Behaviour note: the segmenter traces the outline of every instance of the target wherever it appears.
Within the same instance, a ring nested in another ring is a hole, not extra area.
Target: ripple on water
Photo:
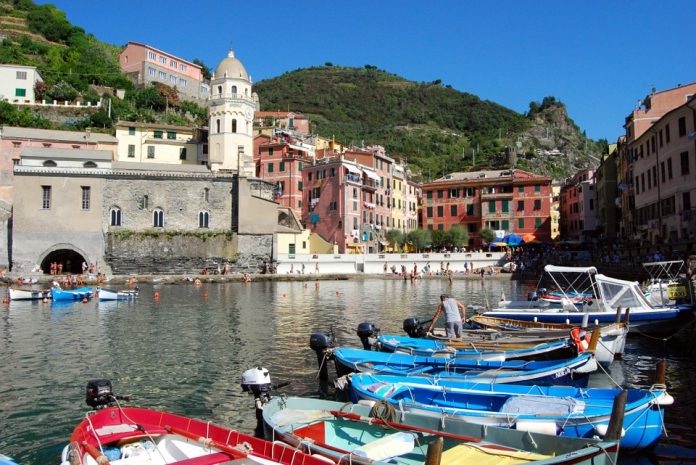
[[[26,465],[57,463],[62,446],[85,411],[84,388],[89,378],[111,378],[117,393],[134,395],[131,404],[160,409],[213,421],[251,432],[255,425],[252,399],[240,389],[241,372],[255,366],[268,367],[274,382],[291,382],[283,391],[293,395],[330,395],[332,389],[316,380],[316,355],[307,348],[312,332],[334,330],[339,344],[361,347],[355,331],[359,323],[370,320],[385,333],[402,333],[402,319],[415,315],[427,321],[433,315],[441,293],[446,292],[465,303],[481,304],[497,300],[501,296],[524,298],[530,286],[510,281],[454,281],[452,286],[440,279],[413,284],[399,280],[240,283],[170,286],[143,286],[137,302],[102,302],[52,304],[16,302],[0,307],[0,420],[0,449]],[[695,443],[689,428],[694,422],[694,404],[690,391],[694,385],[695,364],[665,350],[664,344],[631,340],[624,360],[611,366],[609,373],[614,380],[627,386],[646,387],[652,383],[652,371],[657,358],[668,355],[668,380],[679,407],[667,410],[667,421],[680,445]],[[592,385],[611,386],[607,376],[593,375]],[[159,301],[154,300],[154,290],[161,292]]]

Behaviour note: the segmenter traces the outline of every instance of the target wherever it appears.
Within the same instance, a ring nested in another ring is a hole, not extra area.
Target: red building
[[[468,228],[470,246],[481,246],[480,229],[485,228],[512,233],[542,241],[550,241],[551,231],[550,206],[551,198],[551,178],[536,175],[518,169],[506,170],[453,173],[435,181],[423,184],[423,227],[433,230],[447,230],[453,225],[458,224]]]
[[[302,218],[303,204],[303,170],[305,166],[312,164],[311,150],[307,147],[297,144],[291,139],[283,137],[272,137],[261,135],[254,138],[254,157],[257,177],[276,184],[276,201],[280,204],[293,210],[298,218]]]

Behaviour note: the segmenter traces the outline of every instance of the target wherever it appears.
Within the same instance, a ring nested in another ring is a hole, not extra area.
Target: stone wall
[[[234,269],[236,257],[236,245],[234,239],[230,235],[222,234],[206,237],[201,235],[185,234],[176,235],[163,233],[159,234],[146,233],[142,234],[135,233],[127,237],[117,234],[107,234],[105,257],[114,274],[199,274],[205,266],[212,271],[223,266],[226,261]]]
[[[233,267],[233,271],[246,272],[258,272],[263,271],[263,262],[270,262],[273,256],[273,234],[264,235],[260,234],[255,235],[247,234],[238,234],[237,239],[238,260]]]

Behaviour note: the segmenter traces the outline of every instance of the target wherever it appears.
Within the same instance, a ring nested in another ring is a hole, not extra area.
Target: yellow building
[[[405,170],[403,165],[394,163],[392,172],[393,176],[392,178],[391,195],[392,202],[391,209],[391,224],[390,228],[397,229],[404,231],[408,231],[406,227],[406,215],[407,205],[405,191],[407,187],[406,176]]]
[[[550,236],[552,240],[558,240],[560,235],[560,197],[561,185],[552,184],[551,189],[550,217],[551,221],[551,236]]]
[[[116,136],[118,143],[116,159],[123,162],[137,162],[179,164],[199,164],[198,153],[199,145],[196,128],[181,126],[121,121],[116,124]]]

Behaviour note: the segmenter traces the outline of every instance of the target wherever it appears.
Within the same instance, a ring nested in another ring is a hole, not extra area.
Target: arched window
[[[57,165],[55,161],[51,160],[45,160],[43,164],[44,167],[56,167]]]
[[[201,228],[208,228],[209,226],[209,213],[206,211],[202,211],[200,212],[199,213],[199,223],[198,227]]]
[[[120,208],[116,206],[115,206],[111,208],[110,213],[110,225],[113,226],[121,226],[122,222],[122,213]]]
[[[235,133],[237,132],[237,121],[238,120],[234,119],[232,121],[232,132]]]
[[[163,223],[164,215],[163,210],[159,208],[158,208],[153,211],[153,226],[156,228],[161,228],[163,227]]]
[[[223,89],[221,85],[220,84],[217,88],[218,90],[218,94],[222,95],[222,91]]]
[[[94,162],[92,161],[88,161],[83,164],[84,169],[85,168],[96,168],[97,166],[98,165]]]
[[[236,86],[232,86],[231,89],[231,93],[233,96],[237,94],[237,88]]]
[[[245,96],[248,96],[248,88],[245,88],[244,90]]]
[[[220,124],[221,126],[220,119],[217,119],[216,122],[216,132],[219,133],[220,133],[220,128],[221,130]]]

